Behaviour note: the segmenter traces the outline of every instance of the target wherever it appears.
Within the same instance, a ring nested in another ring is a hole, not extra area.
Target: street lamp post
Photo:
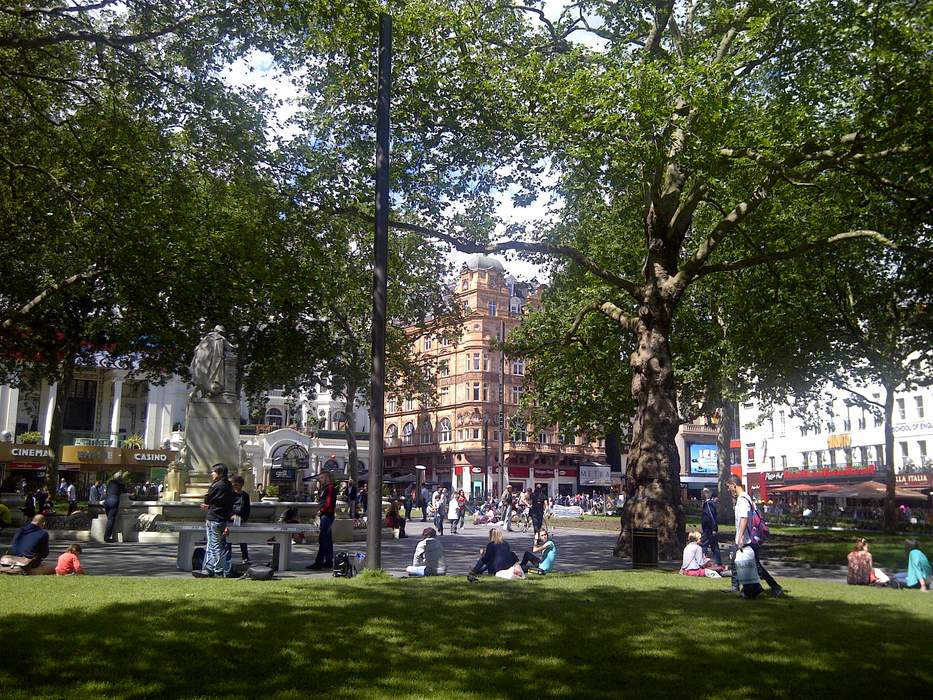
[[[484,461],[484,474],[488,475],[489,464],[488,455],[488,434],[489,418],[487,414],[483,414],[483,439]],[[488,494],[484,494],[485,498]]]

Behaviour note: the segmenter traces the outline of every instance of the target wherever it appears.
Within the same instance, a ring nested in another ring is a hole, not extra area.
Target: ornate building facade
[[[508,276],[501,261],[479,254],[463,264],[453,291],[465,311],[462,332],[457,342],[423,334],[413,339],[413,351],[435,358],[438,368],[436,401],[423,404],[416,399],[386,401],[385,474],[404,477],[420,471],[427,482],[438,483],[473,494],[497,493],[500,478],[499,447],[503,435],[499,423],[500,391],[504,407],[504,481],[522,489],[544,483],[550,494],[576,493],[579,482],[579,464],[589,461],[605,462],[604,442],[590,443],[582,437],[555,427],[534,434],[520,416],[519,407],[524,391],[525,361],[503,357],[491,345],[520,323],[524,310],[538,304],[543,287],[534,283],[523,284]]]

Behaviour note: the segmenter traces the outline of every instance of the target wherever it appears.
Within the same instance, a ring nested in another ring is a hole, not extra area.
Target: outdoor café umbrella
[[[821,494],[819,498],[841,498],[852,499],[885,500],[887,486],[880,482],[871,480],[858,483],[838,491]],[[923,501],[927,500],[927,496],[919,492],[901,488],[895,488],[895,498],[899,500],[914,500]]]

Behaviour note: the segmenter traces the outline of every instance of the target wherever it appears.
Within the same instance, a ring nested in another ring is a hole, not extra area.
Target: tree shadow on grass
[[[328,582],[134,581],[134,588],[102,590],[100,605],[82,580],[19,580],[0,589],[25,595],[32,584],[41,604],[58,603],[55,611],[8,614],[2,618],[9,649],[0,668],[0,688],[21,688],[23,697],[305,697],[318,694],[334,697],[577,697],[616,698],[627,693],[643,697],[782,697],[875,696],[881,687],[891,696],[912,695],[933,683],[930,615],[903,609],[883,597],[923,594],[877,591],[868,596],[869,604],[842,598],[743,601],[720,594],[708,581],[685,581],[679,577],[631,572],[582,576],[554,576],[517,583],[486,579],[471,587],[464,579],[336,581]]]

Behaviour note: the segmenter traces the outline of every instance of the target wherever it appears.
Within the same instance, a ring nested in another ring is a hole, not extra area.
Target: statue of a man
[[[201,340],[195,351],[190,367],[191,374],[196,393],[206,397],[218,396],[226,392],[233,392],[234,387],[228,385],[228,375],[227,368],[228,364],[235,360],[234,348],[224,336],[224,328],[218,325]]]

